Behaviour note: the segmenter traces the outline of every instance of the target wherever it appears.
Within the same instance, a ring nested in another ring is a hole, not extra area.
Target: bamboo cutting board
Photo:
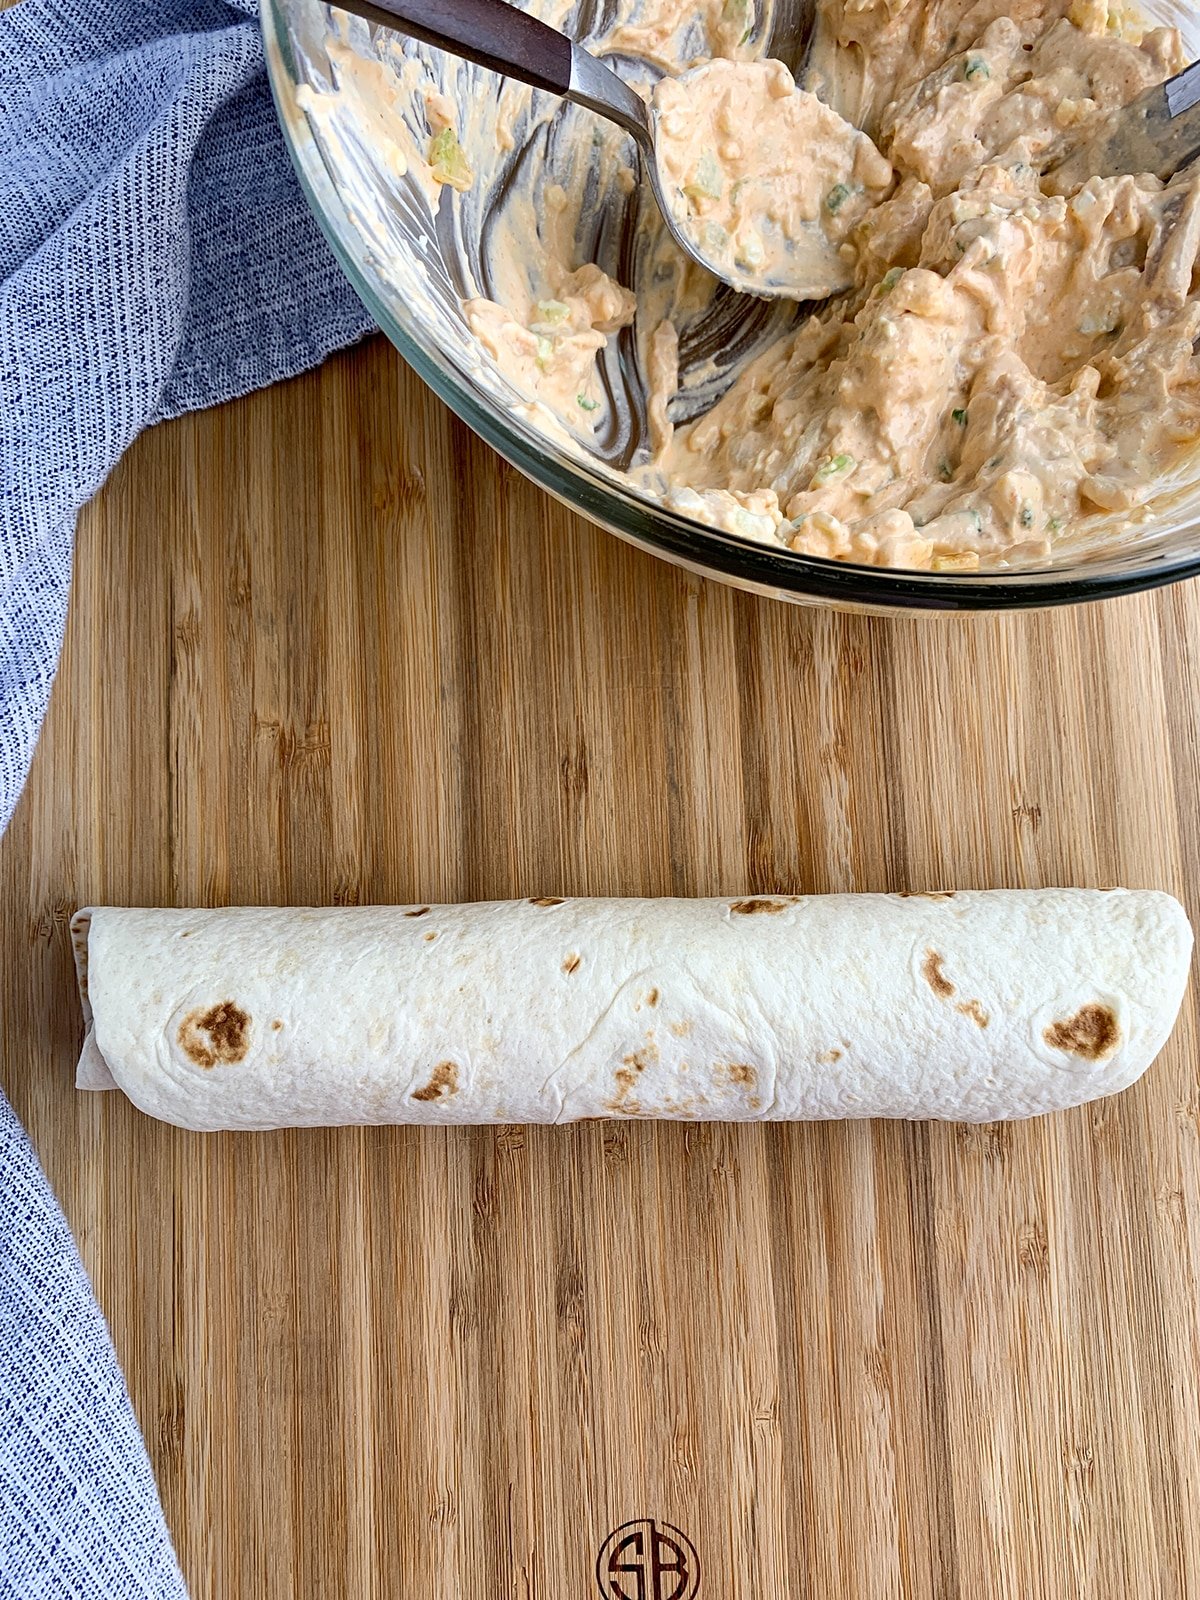
[[[67,650],[33,777],[0,854],[3,1080],[62,1199],[109,1318],[194,1596],[595,1600],[600,1547],[622,1524],[628,1600],[693,1600],[751,1600],[1183,1599],[1200,1594],[1200,1097],[1194,1000],[1161,1064],[1127,1096],[1076,1114],[1019,1126],[645,1126],[193,1136],[144,1120],[121,1098],[72,1091],[78,1032],[66,922],[76,903],[351,902],[560,894],[698,894],[1113,882],[1170,888],[1200,909],[1200,589],[1041,617],[906,623],[848,618],[760,601],[673,571],[577,521],[500,463],[377,340],[305,379],[144,436],[82,521]]]

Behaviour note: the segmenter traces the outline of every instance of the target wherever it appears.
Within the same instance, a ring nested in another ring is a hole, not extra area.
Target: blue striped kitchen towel
[[[53,680],[64,627],[75,518],[136,434],[149,423],[226,399],[310,367],[372,327],[308,213],[288,161],[271,106],[254,0],[21,0],[0,12],[0,829],[7,825],[25,778]],[[105,1327],[63,1219],[22,1130],[0,1097],[0,1597],[134,1597],[184,1594],[145,1452]]]

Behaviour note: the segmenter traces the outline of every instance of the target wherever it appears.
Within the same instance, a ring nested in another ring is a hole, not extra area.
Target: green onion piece
[[[963,427],[967,426],[968,416],[967,410],[962,408],[955,408],[952,413],[953,422]]]
[[[453,128],[448,127],[440,131],[430,142],[428,158],[432,177],[438,182],[462,191],[470,187],[473,178],[473,174]]]
[[[577,404],[586,412],[592,412],[598,408],[599,402],[595,399],[582,394],[577,394]]]
[[[833,215],[838,214],[848,200],[852,197],[853,191],[851,187],[844,183],[837,183],[829,192],[826,198],[826,209]]]
[[[721,21],[731,28],[739,27],[743,30],[738,41],[739,48],[747,43],[754,30],[754,18],[750,0],[724,0],[721,13]]]
[[[684,192],[689,198],[696,199],[704,198],[719,199],[723,189],[721,174],[715,156],[707,150],[701,157],[691,181],[684,186]]]
[[[816,483],[824,483],[835,477],[851,472],[857,465],[856,459],[849,454],[841,453],[833,457],[827,459],[816,469],[815,478]]]

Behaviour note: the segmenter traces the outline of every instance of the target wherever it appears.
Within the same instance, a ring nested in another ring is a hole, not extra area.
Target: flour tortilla
[[[1075,1106],[1128,1087],[1148,1066],[1169,1036],[1186,984],[1193,935],[1180,904],[1162,893],[1057,890],[920,896],[746,897],[735,900],[535,900],[494,904],[318,909],[80,910],[73,923],[86,1028],[79,1087],[119,1087],[143,1112],[195,1130],[394,1123],[552,1123],[599,1117],[754,1121],[876,1117],[977,1122],[1025,1117]]]

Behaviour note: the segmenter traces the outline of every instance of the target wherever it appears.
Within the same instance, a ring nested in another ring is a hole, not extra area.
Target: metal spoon
[[[762,298],[782,298],[801,301],[822,300],[849,287],[852,277],[836,246],[815,233],[794,279],[784,288],[740,272],[735,265],[720,264],[710,259],[674,213],[657,157],[654,118],[644,101],[612,70],[565,35],[504,0],[337,0],[338,5],[376,24],[394,30],[589,109],[617,124],[636,141],[654,196],[669,232],[686,255],[733,289]]]
[[[1094,177],[1152,173],[1167,182],[1200,154],[1200,63],[1196,63],[1172,80],[1154,88],[1134,102],[1104,119],[1081,143],[1064,142],[1051,156],[1045,173],[1048,187],[1060,194],[1069,193]]]

